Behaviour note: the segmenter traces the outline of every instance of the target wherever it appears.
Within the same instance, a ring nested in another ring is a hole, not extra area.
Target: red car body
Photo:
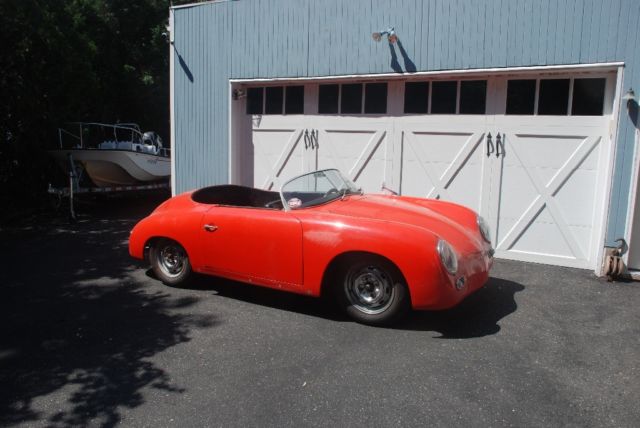
[[[466,207],[443,201],[400,196],[352,194],[317,206],[293,210],[273,209],[197,202],[192,191],[168,200],[135,226],[130,235],[129,249],[131,256],[142,260],[154,239],[167,238],[180,244],[186,252],[193,271],[306,295],[321,296],[323,284],[332,262],[342,255],[353,253],[369,253],[383,257],[396,266],[404,278],[409,294],[411,307],[415,309],[443,309],[452,307],[486,283],[492,263],[493,250],[480,231],[477,214]],[[458,271],[453,275],[446,270],[436,249],[440,239],[446,240],[455,251],[458,261]]]

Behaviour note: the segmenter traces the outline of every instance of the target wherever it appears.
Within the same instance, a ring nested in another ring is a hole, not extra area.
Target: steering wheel
[[[325,198],[333,194],[341,193],[335,188],[331,188],[324,194],[323,198]]]

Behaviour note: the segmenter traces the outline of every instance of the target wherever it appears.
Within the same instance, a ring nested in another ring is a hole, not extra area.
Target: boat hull
[[[165,181],[170,177],[170,158],[144,153],[122,150],[88,149],[60,149],[49,152],[64,169],[68,171],[70,154],[75,162],[80,162],[91,180],[97,187],[106,187]]]

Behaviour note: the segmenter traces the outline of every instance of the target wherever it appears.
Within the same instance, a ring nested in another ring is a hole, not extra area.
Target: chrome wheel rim
[[[186,254],[182,248],[174,244],[162,246],[158,254],[158,265],[164,274],[170,277],[177,277],[184,271],[187,258]]]
[[[345,293],[350,303],[361,312],[368,314],[378,314],[384,312],[391,304],[395,296],[395,293],[392,281],[384,271],[372,266],[369,266],[354,272],[347,277],[345,283]]]

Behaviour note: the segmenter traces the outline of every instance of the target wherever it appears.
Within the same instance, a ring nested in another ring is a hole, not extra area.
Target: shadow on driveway
[[[0,400],[0,426],[41,420],[47,416],[49,426],[84,426],[89,423],[112,427],[121,420],[119,409],[137,407],[144,403],[142,388],[155,388],[176,394],[183,392],[183,386],[175,384],[164,370],[147,359],[169,348],[190,340],[190,329],[210,327],[217,324],[215,317],[208,315],[189,315],[180,310],[193,306],[199,300],[194,297],[176,298],[148,287],[143,288],[135,272],[127,251],[128,232],[141,213],[126,216],[116,208],[93,215],[91,221],[86,214],[74,226],[52,219],[37,218],[17,230],[3,231],[0,240],[0,258],[4,266],[0,273]],[[60,409],[54,398],[58,393],[68,397],[65,408]],[[155,203],[137,210],[150,211]]]
[[[500,331],[499,321],[518,310],[514,294],[524,290],[524,286],[512,281],[492,277],[485,286],[467,298],[459,305],[451,309],[443,311],[434,311],[414,312],[401,327],[412,330],[426,330],[440,332],[442,339],[457,339],[481,337],[495,334]]]
[[[171,290],[148,278],[127,252],[128,233],[135,222],[150,212],[161,200],[125,200],[84,205],[78,222],[72,225],[58,219],[41,217],[24,220],[22,226],[0,231],[0,294],[0,426],[38,422],[53,426],[117,425],[122,419],[122,414],[145,403],[144,389],[154,388],[178,396],[186,392],[188,386],[171,377],[156,361],[162,361],[157,355],[190,340],[193,330],[219,326],[224,321],[210,312],[202,314],[199,299],[219,296],[341,323],[352,323],[343,314],[321,300],[248,285],[213,277],[198,277],[191,290]],[[452,310],[436,312],[415,312],[395,329],[437,332],[441,338],[469,338],[490,335],[500,331],[499,322],[517,309],[514,295],[525,288],[520,284],[493,277],[488,285]]]
[[[467,298],[459,305],[452,309],[439,311],[415,311],[410,313],[405,320],[392,328],[413,331],[433,331],[439,333],[441,339],[459,339],[480,337],[495,334],[500,331],[499,321],[517,310],[515,294],[523,290],[525,286],[512,281],[492,277],[484,287]],[[250,303],[340,322],[353,322],[328,302],[319,299],[246,284],[216,277],[197,276],[188,288],[195,290],[205,290],[212,291],[217,295]],[[146,275],[154,279],[153,272],[149,269]]]

